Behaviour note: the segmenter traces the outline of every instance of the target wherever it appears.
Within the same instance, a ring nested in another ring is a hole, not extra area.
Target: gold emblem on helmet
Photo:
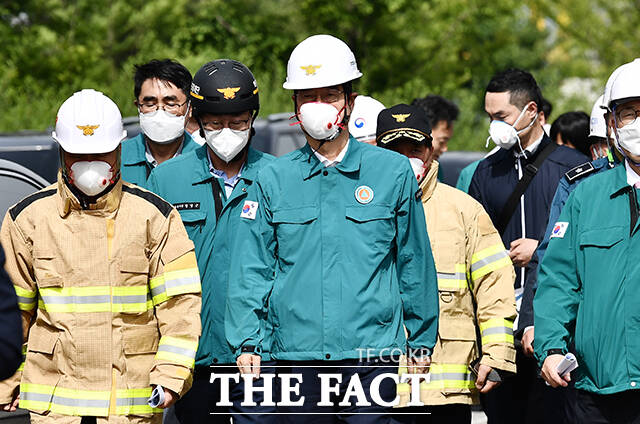
[[[77,128],[83,131],[83,135],[86,136],[90,136],[94,135],[94,130],[98,128],[101,125],[77,125]]]
[[[318,69],[323,65],[310,65],[306,66],[300,66],[301,70],[302,68],[306,73],[306,75],[315,75],[317,69]]]
[[[236,93],[240,90],[241,87],[227,87],[222,89],[218,89],[216,90],[224,95],[224,99],[233,99],[236,97]]]
[[[410,115],[411,114],[393,114],[392,117],[399,123],[405,122],[406,120]]]

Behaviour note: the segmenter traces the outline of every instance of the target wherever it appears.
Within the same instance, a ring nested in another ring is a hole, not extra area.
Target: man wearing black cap
[[[425,417],[434,422],[471,423],[470,405],[478,401],[478,391],[486,393],[499,384],[500,373],[516,371],[512,327],[516,312],[513,284],[515,273],[500,237],[481,205],[465,193],[437,181],[438,163],[434,158],[430,126],[424,111],[419,107],[400,104],[379,113],[377,127],[377,145],[403,154],[409,158],[421,190],[420,194],[423,205],[438,278],[440,317],[437,343],[433,355],[429,382],[421,385],[421,400],[427,407],[410,407],[415,412],[431,412],[431,415],[400,415],[401,421],[415,423]],[[408,386],[401,384],[397,389],[403,405],[407,403],[410,390]]]

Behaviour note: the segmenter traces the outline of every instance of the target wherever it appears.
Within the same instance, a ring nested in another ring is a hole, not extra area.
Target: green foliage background
[[[330,33],[349,43],[365,76],[355,85],[358,92],[374,96],[389,106],[431,93],[444,95],[457,103],[462,111],[450,148],[461,150],[482,150],[489,123],[483,111],[484,88],[493,73],[514,65],[532,71],[546,96],[554,105],[552,119],[565,111],[579,109],[589,112],[612,69],[639,56],[640,22],[640,0],[439,0],[419,1],[397,0],[143,0],[4,0],[0,6],[0,108],[0,131],[43,130],[53,124],[57,108],[71,93],[85,87],[103,91],[118,103],[125,116],[137,114],[133,102],[133,65],[155,58],[173,57],[194,72],[208,60],[225,57],[241,60],[253,70],[261,89],[262,115],[291,110],[290,93],[282,89],[288,56],[297,43],[311,34]]]

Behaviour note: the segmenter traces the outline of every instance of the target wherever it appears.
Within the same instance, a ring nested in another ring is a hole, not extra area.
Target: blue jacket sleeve
[[[20,365],[22,358],[22,333],[21,316],[15,291],[4,268],[5,260],[4,252],[0,246],[0,380],[6,379],[12,376]]]
[[[233,250],[229,274],[229,283],[225,316],[225,335],[236,356],[241,355],[241,348],[252,346],[259,352],[263,349],[262,342],[265,335],[261,333],[261,329],[265,327],[267,300],[273,286],[276,262],[276,242],[269,205],[268,198],[264,193],[258,179],[251,187],[247,199],[257,202],[257,207],[255,219],[241,216],[237,231],[236,241]]]
[[[409,348],[414,349],[427,348],[431,351],[435,345],[437,335],[439,306],[438,301],[437,277],[426,226],[426,222],[417,184],[414,175],[407,163],[407,168],[400,185],[402,189],[400,203],[397,207],[396,214],[397,240],[397,262],[398,276],[403,307],[404,323],[408,332],[408,340]]]
[[[564,234],[550,239],[547,250],[540,266],[539,285],[533,301],[535,326],[535,355],[541,367],[546,358],[548,350],[553,349],[567,350],[570,338],[570,331],[574,327],[581,295],[581,283],[577,273],[576,252],[577,227],[576,223],[580,211],[579,190],[571,194],[557,220],[569,223]]]

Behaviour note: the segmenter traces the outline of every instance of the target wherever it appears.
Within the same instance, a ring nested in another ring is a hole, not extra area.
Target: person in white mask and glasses
[[[169,59],[153,60],[145,64],[135,66],[134,85],[135,104],[138,109],[140,126],[142,131],[139,135],[122,142],[122,176],[125,181],[147,188],[147,180],[152,170],[158,165],[181,154],[194,150],[200,146],[185,129],[189,120],[190,112],[190,102],[188,97],[192,79],[190,72],[178,62]]]
[[[220,386],[220,380],[210,382],[211,372],[236,374],[235,356],[225,339],[224,322],[231,248],[235,241],[242,214],[250,214],[251,209],[248,195],[259,171],[274,158],[252,148],[250,142],[254,132],[253,125],[260,109],[258,85],[251,71],[237,60],[221,59],[205,63],[195,75],[190,92],[194,119],[198,122],[200,136],[206,140],[206,144],[189,153],[154,168],[149,179],[149,188],[173,204],[179,211],[190,238],[194,241],[204,289],[202,317],[203,335],[197,352],[193,389],[175,405],[176,416],[181,423],[209,422],[215,413],[216,422],[229,421],[230,415],[237,424],[254,422],[267,423],[275,422],[275,409],[267,406],[248,408],[239,404],[244,400],[244,384],[232,382],[230,387]],[[229,394],[232,406],[218,406],[225,389]],[[268,364],[268,348],[264,348],[265,368]]]
[[[559,181],[568,170],[586,161],[586,156],[573,149],[556,145],[545,133],[539,119],[542,101],[541,92],[534,77],[528,72],[518,69],[508,69],[493,76],[486,89],[485,98],[485,110],[491,121],[488,140],[492,140],[501,149],[480,162],[473,176],[468,193],[482,204],[502,238],[516,271],[515,290],[517,307],[519,313],[524,285],[535,276],[534,272],[537,261],[534,252],[544,235],[550,206]],[[529,395],[535,393],[535,384],[540,389],[537,393],[544,393],[544,384],[536,380],[536,366],[529,352],[525,355],[520,349],[516,358],[518,373],[516,379],[508,379],[499,387],[488,394],[484,406],[491,423],[513,422],[518,417],[532,417],[549,412],[554,412],[554,408],[527,408]],[[535,422],[554,422],[553,417],[540,416]],[[523,330],[516,322],[516,329]],[[524,319],[519,315],[517,322]],[[520,333],[516,331],[516,341]]]

